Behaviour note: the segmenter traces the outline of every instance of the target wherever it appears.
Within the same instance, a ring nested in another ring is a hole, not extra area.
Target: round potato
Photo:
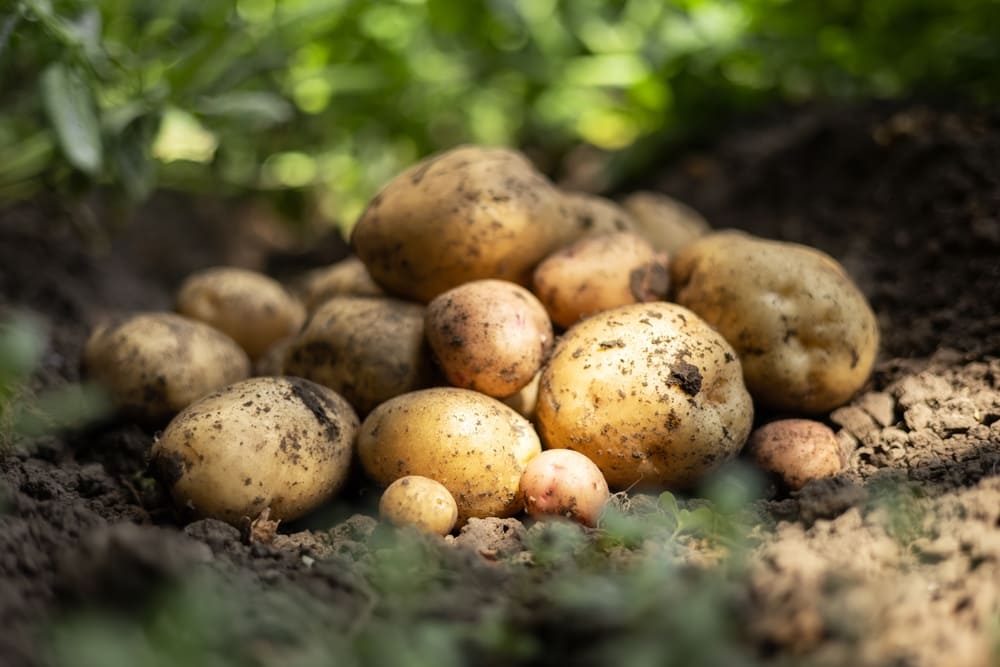
[[[291,343],[285,354],[284,373],[307,378],[331,388],[345,397],[361,415],[365,415],[380,403],[394,396],[426,386],[432,382],[433,372],[429,351],[424,340],[424,306],[389,298],[335,297],[323,304],[314,314],[299,336]]]
[[[606,309],[628,304],[663,300],[668,293],[669,279],[666,255],[657,253],[645,239],[631,232],[615,232],[585,237],[553,253],[539,264],[533,275],[533,289],[554,322],[563,327],[568,327],[583,317]]]
[[[610,496],[609,487],[599,468],[583,454],[569,449],[550,449],[543,452],[529,462],[521,478],[520,491],[528,514],[536,517],[547,516],[562,516],[591,527],[596,525]]]
[[[578,238],[593,234],[600,234],[613,232],[632,231],[636,230],[636,223],[631,214],[613,201],[603,197],[581,192],[563,192],[563,198],[564,202],[570,213],[574,227],[574,236]]]
[[[189,406],[172,420],[154,444],[151,453],[151,469],[170,492],[176,503],[197,516],[216,518],[238,526],[245,518],[253,519],[269,508],[271,520],[290,520],[303,515],[327,501],[341,487],[348,473],[360,420],[348,403],[332,390],[300,378],[261,377],[249,379],[220,389]]]
[[[799,489],[812,480],[835,475],[841,471],[843,465],[840,447],[835,435],[830,428],[819,422],[803,419],[783,419],[763,425],[752,433],[747,446],[750,457],[761,468],[779,476],[785,485],[792,489]]]
[[[495,278],[527,285],[533,268],[542,258],[572,237],[572,222],[559,192],[518,153],[507,149],[463,146],[424,160],[390,181],[370,203],[352,231],[351,245],[377,283],[389,292],[425,303],[444,291],[473,280]]]
[[[176,309],[182,315],[205,322],[227,334],[243,347],[252,360],[259,358],[276,342],[296,333],[305,321],[304,307],[276,281],[260,273],[233,267],[216,267],[194,273],[183,282],[177,294]]]
[[[624,200],[623,206],[635,221],[635,230],[649,240],[656,250],[666,252],[671,258],[684,247],[695,240],[711,232],[711,228],[707,221],[696,211],[688,206],[662,193],[640,191],[632,194]]]
[[[358,440],[359,458],[366,473],[379,484],[387,485],[403,476],[418,475],[431,478],[444,485],[456,500],[460,526],[469,518],[506,517],[515,515],[524,508],[518,492],[520,478],[528,462],[541,451],[540,440],[529,422],[500,401],[471,390],[448,387],[421,390],[395,397],[378,406],[363,422]]]
[[[108,389],[119,407],[127,414],[156,422],[170,417],[200,397],[220,387],[248,377],[251,370],[251,362],[242,348],[228,336],[207,324],[170,313],[142,313],[111,320],[97,326],[91,334],[84,348],[83,362],[87,375]]]
[[[536,420],[546,448],[570,448],[587,456],[600,468],[611,488],[621,489],[636,485],[687,488],[735,456],[743,445],[752,425],[753,405],[743,382],[740,364],[731,346],[712,328],[691,311],[670,302],[626,305],[596,314],[571,327],[560,340],[542,374]]]
[[[671,265],[676,301],[694,311],[720,331],[739,353],[747,386],[758,405],[777,410],[820,414],[843,404],[864,385],[873,367],[879,338],[876,318],[866,299],[841,266],[828,255],[803,245],[758,239],[744,233],[731,231],[711,234],[686,247]]]
[[[441,294],[428,304],[425,315],[425,333],[430,346],[448,381],[455,386],[476,390],[493,397],[508,397],[528,384],[541,367],[552,347],[553,329],[545,308],[531,292],[516,284],[499,280],[480,280],[464,284]]]
[[[313,312],[326,301],[335,296],[357,296],[380,297],[386,296],[385,292],[376,284],[359,258],[352,256],[330,266],[311,271],[301,280],[297,291],[309,312]]]
[[[457,504],[448,489],[435,480],[417,475],[412,475],[398,479],[387,487],[380,498],[379,511],[382,518],[397,526],[413,526],[423,531],[444,536],[448,534],[454,529],[458,516]]]

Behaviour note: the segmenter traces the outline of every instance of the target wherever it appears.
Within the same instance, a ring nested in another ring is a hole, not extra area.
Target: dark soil
[[[239,530],[209,519],[183,526],[147,473],[145,456],[155,434],[149,427],[111,421],[82,432],[17,442],[0,460],[0,665],[211,664],[310,665],[335,664],[499,664],[652,664],[991,665],[1000,655],[1000,117],[907,105],[793,112],[731,133],[707,150],[678,159],[647,184],[677,196],[702,211],[716,227],[740,227],[763,236],[810,244],[837,257],[868,295],[879,317],[883,342],[875,373],[863,393],[825,418],[836,430],[849,465],[842,474],[789,495],[775,488],[753,505],[750,541],[738,562],[720,560],[732,545],[713,534],[660,535],[654,520],[648,534],[630,536],[507,520],[473,520],[460,535],[439,541],[389,529],[370,518],[373,493],[360,484],[330,510],[283,530],[272,544],[246,544]],[[88,249],[45,203],[0,212],[0,307],[28,308],[46,320],[50,345],[30,388],[35,393],[79,378],[79,354],[92,321],[111,310],[168,308],[170,291],[187,271],[216,262],[293,267],[254,234],[239,234],[240,244],[224,243],[224,211],[162,195],[109,250]],[[639,495],[626,502],[629,516],[663,518],[654,498]],[[705,506],[702,500],[681,500],[682,511]]]

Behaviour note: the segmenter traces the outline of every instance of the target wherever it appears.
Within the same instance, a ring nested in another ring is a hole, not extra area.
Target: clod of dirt
[[[482,519],[476,518],[470,518],[462,528],[459,535],[452,540],[456,546],[472,550],[489,560],[498,560],[507,558],[525,550],[523,540],[525,533],[525,528],[519,520],[511,518],[501,519],[491,517]]]

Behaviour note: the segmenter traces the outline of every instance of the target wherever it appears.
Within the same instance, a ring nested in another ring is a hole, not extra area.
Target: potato
[[[517,392],[510,396],[501,399],[502,402],[512,408],[521,415],[530,421],[534,421],[536,412],[539,386],[541,375],[541,369],[533,377],[530,382]]]
[[[737,454],[750,432],[754,408],[743,382],[740,364],[730,344],[694,313],[673,303],[660,302],[623,306],[598,313],[574,325],[562,336],[542,374],[536,419],[545,447],[577,450],[595,462],[612,488],[622,489],[634,485],[688,488]]]
[[[309,312],[313,312],[326,301],[335,296],[368,296],[377,297],[386,296],[385,292],[376,284],[359,258],[354,255],[330,266],[310,271],[300,282],[297,292]]]
[[[84,347],[83,362],[87,375],[107,388],[120,408],[129,415],[155,422],[169,418],[198,398],[216,389],[249,376],[251,368],[250,360],[237,343],[221,332],[207,324],[170,313],[141,313],[108,321],[96,326]]]
[[[430,353],[424,341],[424,306],[388,298],[336,297],[329,300],[317,310],[301,333],[286,351],[284,373],[307,378],[331,388],[344,396],[361,415],[365,415],[380,403],[394,396],[426,386],[432,382],[433,374]]]
[[[454,529],[458,516],[457,504],[448,489],[435,480],[417,475],[410,475],[396,480],[386,488],[381,497],[379,505],[379,512],[382,518],[397,526],[413,526],[423,531],[444,536],[448,534]]]
[[[751,434],[748,444],[748,451],[751,458],[759,467],[780,477],[784,484],[793,489],[801,489],[808,481],[835,475],[840,472],[843,466],[840,447],[835,435],[830,428],[819,422],[803,419],[783,419],[766,424],[758,428]]]
[[[553,253],[540,263],[533,274],[533,290],[554,322],[563,327],[568,327],[584,316],[621,305],[661,300],[667,295],[669,284],[666,255],[656,252],[646,240],[632,232],[616,232],[585,237]]]
[[[377,283],[389,292],[425,303],[444,291],[473,280],[495,278],[528,285],[533,267],[546,255],[572,237],[572,222],[559,192],[518,153],[507,149],[462,146],[424,160],[390,181],[370,203],[352,231],[351,245]]]
[[[390,399],[375,409],[363,422],[358,440],[359,459],[366,473],[379,484],[387,485],[403,476],[418,475],[428,477],[444,485],[456,500],[460,526],[470,517],[510,517],[521,511],[524,505],[518,493],[520,478],[528,462],[541,451],[540,440],[529,422],[500,401],[471,390],[449,387],[438,387],[413,392]]]
[[[260,377],[237,382],[200,399],[177,415],[154,443],[151,453],[151,469],[170,492],[176,503],[196,516],[215,518],[238,526],[244,518],[253,519],[269,508],[271,520],[291,520],[306,514],[331,498],[347,478],[359,424],[356,413],[344,399],[331,390],[298,377]]]
[[[284,374],[284,368],[285,358],[287,351],[296,340],[296,336],[291,336],[280,340],[273,344],[253,365],[253,374],[256,376],[279,376]]]
[[[599,468],[583,454],[569,449],[552,449],[544,451],[529,462],[521,478],[519,488],[528,514],[537,517],[549,515],[562,516],[591,527],[596,525],[610,496],[608,485]]]
[[[635,192],[623,201],[624,207],[636,222],[635,230],[649,240],[656,250],[666,252],[671,258],[685,246],[711,231],[710,225],[698,212],[686,205],[662,193],[650,192]]]
[[[516,284],[499,280],[481,280],[468,283],[444,292],[429,303],[425,315],[425,333],[431,349],[449,382],[455,386],[476,390],[493,397],[507,397],[517,392],[529,383],[547,357],[553,342],[552,326],[544,307],[528,290]]]
[[[742,362],[746,384],[758,405],[777,410],[820,414],[843,404],[864,385],[873,367],[879,338],[876,318],[865,298],[841,266],[828,255],[808,247],[790,243],[762,240],[737,231],[713,233],[688,246],[679,254],[671,268],[677,302],[693,310],[720,331],[736,349]]]
[[[176,309],[180,314],[209,324],[230,336],[245,349],[251,359],[258,359],[276,342],[297,332],[305,320],[305,309],[276,281],[258,272],[232,267],[216,267],[194,273],[183,282],[177,294]]]
[[[616,203],[603,197],[581,192],[563,192],[563,198],[565,205],[569,210],[574,226],[575,238],[580,238],[588,235],[627,231],[635,231],[636,223],[631,214]]]

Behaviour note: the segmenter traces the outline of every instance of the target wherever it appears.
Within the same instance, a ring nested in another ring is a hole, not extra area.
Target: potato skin
[[[790,489],[799,489],[812,480],[835,475],[840,472],[843,466],[840,447],[835,435],[831,429],[822,423],[805,419],[783,419],[766,424],[758,428],[751,434],[747,447],[751,459],[764,470],[776,474]]]
[[[829,256],[817,250],[797,244],[759,239],[741,232],[729,231],[711,234],[691,244],[678,255],[671,268],[676,301],[696,312],[720,331],[739,353],[747,386],[758,405],[776,410],[804,413],[822,413],[845,403],[866,383],[876,358],[879,336],[876,318],[866,299],[841,266]]]
[[[359,258],[353,255],[327,267],[313,270],[306,274],[300,282],[297,292],[305,305],[308,312],[312,313],[327,300],[336,296],[351,296],[384,297],[388,295],[376,284]]]
[[[176,300],[176,311],[187,317],[205,322],[231,337],[244,348],[252,360],[258,359],[276,342],[298,332],[305,319],[305,311],[302,305],[276,281],[258,272],[232,267],[214,267],[191,274],[179,288]]]
[[[377,283],[391,293],[425,303],[446,290],[476,279],[496,278],[527,285],[533,268],[545,255],[571,238],[572,224],[559,192],[518,153],[507,149],[462,146],[420,162],[390,181],[372,200],[351,233],[351,246]]]
[[[153,422],[164,421],[200,397],[218,388],[248,377],[251,371],[251,363],[243,349],[228,336],[207,324],[171,313],[156,312],[136,314],[110,320],[98,325],[90,335],[83,352],[83,364],[87,375],[107,388],[122,411],[128,415]]]
[[[544,451],[529,462],[521,478],[519,488],[528,514],[536,517],[549,516],[562,516],[591,527],[595,527],[610,496],[608,485],[599,468],[583,454],[569,449],[551,449]]]
[[[439,295],[428,304],[425,315],[425,334],[432,351],[449,382],[455,386],[479,391],[490,396],[501,398],[513,395],[528,384],[541,367],[551,349],[554,337],[551,323],[544,307],[532,293],[517,284],[499,280],[480,280],[464,284]]]
[[[359,424],[357,415],[346,401],[332,390],[300,378],[282,377],[263,377],[249,379],[223,388],[199,400],[176,416],[153,445],[150,467],[169,490],[176,503],[197,516],[216,518],[238,526],[243,519],[256,517],[267,507],[273,520],[290,520],[303,515],[327,501],[342,485],[347,477]]]
[[[457,504],[448,489],[435,480],[417,475],[409,475],[396,480],[386,488],[381,497],[379,505],[379,513],[382,518],[397,526],[413,526],[423,531],[444,536],[450,533],[455,527],[458,516]]]
[[[361,415],[365,415],[380,403],[394,396],[426,386],[432,382],[433,374],[430,353],[424,340],[424,306],[388,298],[345,297],[331,298],[317,310],[298,337],[290,344],[285,353],[284,373],[306,378],[329,387],[344,396]]]
[[[657,253],[645,239],[631,232],[614,232],[585,237],[551,254],[536,267],[533,276],[533,290],[554,322],[563,327],[568,327],[586,315],[622,305],[661,300],[667,296],[669,285],[669,275],[666,255]]]
[[[569,211],[574,227],[574,238],[578,239],[589,235],[628,231],[635,231],[637,225],[631,214],[612,200],[592,194],[581,192],[563,192],[562,196],[565,204]]]
[[[673,303],[660,302],[622,306],[599,313],[572,326],[559,341],[542,375],[536,421],[546,448],[568,448],[582,453],[598,465],[611,488],[622,489],[632,485],[683,488],[694,486],[702,477],[738,454],[750,431],[754,408],[743,382],[739,361],[730,345],[695,313]]]
[[[649,241],[656,250],[666,252],[671,258],[684,247],[701,237],[711,232],[710,224],[694,209],[662,193],[641,191],[629,195],[622,204],[635,221],[635,230]]]
[[[524,506],[518,492],[519,481],[527,463],[541,451],[540,440],[529,422],[503,403],[474,391],[449,386],[422,390],[395,397],[378,406],[363,422],[358,440],[359,459],[366,473],[379,484],[386,485],[406,475],[419,475],[433,479],[444,485],[456,500],[459,516],[457,525],[462,525],[469,517],[510,517],[521,511]]]

